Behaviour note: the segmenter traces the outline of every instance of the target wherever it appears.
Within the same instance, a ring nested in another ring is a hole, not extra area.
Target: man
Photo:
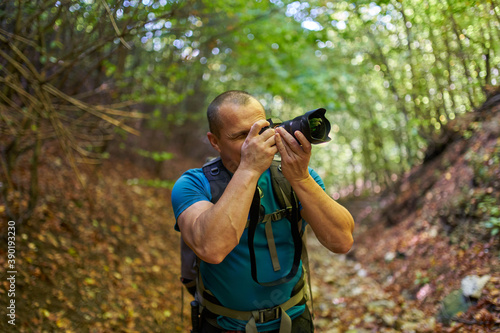
[[[354,222],[350,213],[325,193],[323,182],[314,170],[308,167],[312,148],[310,142],[298,130],[294,134],[298,140],[281,128],[262,130],[270,124],[266,120],[264,108],[255,98],[243,91],[228,91],[215,98],[208,108],[207,113],[210,131],[207,135],[211,144],[218,152],[223,165],[232,176],[223,193],[214,205],[211,201],[210,185],[201,168],[189,170],[177,181],[172,192],[172,203],[177,221],[176,229],[180,231],[183,239],[200,259],[200,273],[203,284],[223,307],[240,311],[252,311],[278,307],[290,298],[302,275],[302,270],[291,280],[276,286],[264,286],[252,281],[246,227],[250,209],[257,185],[261,190],[261,202],[268,214],[276,205],[270,182],[269,168],[276,153],[281,154],[281,171],[292,187],[300,203],[302,217],[311,227],[322,245],[336,253],[346,253],[351,248],[353,241],[352,235]],[[254,331],[264,332],[283,329],[282,320],[291,320],[292,332],[313,332],[311,316],[304,302],[300,302],[284,311],[276,311],[277,316],[270,318],[253,318],[247,321],[204,311],[202,315],[201,332]],[[283,277],[293,261],[294,249],[290,234],[290,227],[285,218],[272,223],[277,253],[282,269],[274,270],[269,258],[263,227],[257,229],[254,242],[259,270],[259,280],[273,281]]]

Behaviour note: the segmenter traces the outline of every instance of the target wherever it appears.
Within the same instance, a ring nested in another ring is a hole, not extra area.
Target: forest
[[[124,0],[17,0],[0,2],[0,262],[4,273],[0,282],[0,332],[189,332],[189,297],[179,280],[180,269],[179,238],[170,201],[171,187],[186,169],[201,167],[207,158],[218,155],[207,140],[207,106],[219,93],[234,89],[248,91],[262,103],[268,117],[284,121],[322,107],[331,124],[330,142],[314,146],[310,164],[324,180],[327,193],[350,210],[356,223],[353,248],[345,256],[328,253],[309,236],[315,323],[316,332],[493,332],[500,329],[500,4],[499,0],[320,0],[298,1],[276,0]]]

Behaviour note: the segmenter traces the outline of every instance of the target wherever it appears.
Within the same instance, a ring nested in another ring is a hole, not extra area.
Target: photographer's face
[[[240,164],[241,156],[241,148],[253,124],[260,120],[265,120],[265,112],[261,104],[253,98],[250,103],[243,106],[230,103],[224,104],[219,108],[219,114],[222,121],[222,127],[219,132],[219,137],[212,133],[208,133],[208,137],[212,145],[220,154],[223,164],[230,172],[234,173]]]

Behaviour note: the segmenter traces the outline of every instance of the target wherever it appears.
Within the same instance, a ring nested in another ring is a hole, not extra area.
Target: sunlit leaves
[[[102,48],[102,56],[117,54],[100,61],[101,79],[116,80],[123,93],[117,95],[150,104],[163,115],[149,120],[154,128],[165,125],[160,120],[173,119],[176,126],[189,118],[183,113],[203,113],[210,99],[226,89],[243,89],[255,94],[265,105],[270,115],[286,119],[317,107],[326,107],[339,128],[338,136],[345,139],[335,149],[352,150],[348,143],[362,136],[362,148],[344,154],[340,169],[355,165],[356,174],[328,176],[327,182],[342,187],[357,179],[368,179],[372,173],[384,168],[402,172],[420,159],[426,141],[448,121],[478,105],[484,98],[482,88],[487,84],[498,85],[500,56],[498,46],[499,10],[490,3],[463,1],[390,1],[204,1],[136,0],[110,3],[111,17],[107,14],[100,1],[75,1],[65,7],[59,1],[42,19],[49,21],[54,18],[53,29],[59,32],[49,37],[45,53],[39,58],[42,65],[56,67],[72,59],[70,51],[82,44],[93,45],[104,37],[110,41]],[[328,148],[313,156],[313,164],[326,168]],[[85,68],[93,68],[95,58],[81,57]],[[123,44],[121,38],[133,46],[132,52],[122,52]],[[75,34],[73,38],[60,39],[70,26]],[[119,33],[111,26],[110,17],[115,20]],[[359,122],[358,128],[352,128],[353,119]],[[275,103],[275,95],[282,99],[280,103]],[[383,182],[389,178],[385,174],[379,181]],[[58,11],[65,13],[56,18]],[[382,136],[381,145],[376,142]]]

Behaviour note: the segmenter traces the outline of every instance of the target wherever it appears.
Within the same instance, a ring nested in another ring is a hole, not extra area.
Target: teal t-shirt
[[[300,278],[302,269],[298,271],[296,276],[287,283],[272,287],[265,287],[258,284],[252,279],[251,273],[250,256],[248,246],[247,228],[243,234],[238,245],[232,250],[220,264],[211,264],[201,261],[200,266],[201,275],[206,288],[211,291],[223,306],[240,311],[249,311],[273,307],[283,303],[289,299],[293,288]],[[254,239],[254,246],[257,264],[258,280],[262,282],[274,281],[287,275],[293,263],[294,245],[291,234],[290,223],[286,218],[272,223],[273,234],[281,270],[274,272],[265,234],[265,225],[261,223],[257,227]],[[177,180],[172,191],[172,204],[176,220],[186,208],[199,201],[208,201],[212,199],[209,183],[201,168],[188,170]],[[266,215],[272,213],[279,209],[278,203],[274,198],[269,169],[259,177],[258,185],[262,191],[261,203],[264,207]],[[246,322],[226,317],[219,316],[218,324],[227,330],[244,330]],[[279,329],[280,319],[257,325],[258,331],[266,331]],[[287,310],[288,315],[293,319],[301,315],[306,305],[299,305]],[[323,181],[315,171],[309,168],[309,172],[318,184],[324,189]],[[175,229],[179,230],[176,222]],[[233,204],[238,204],[237,199]],[[304,229],[306,223],[302,223]]]

